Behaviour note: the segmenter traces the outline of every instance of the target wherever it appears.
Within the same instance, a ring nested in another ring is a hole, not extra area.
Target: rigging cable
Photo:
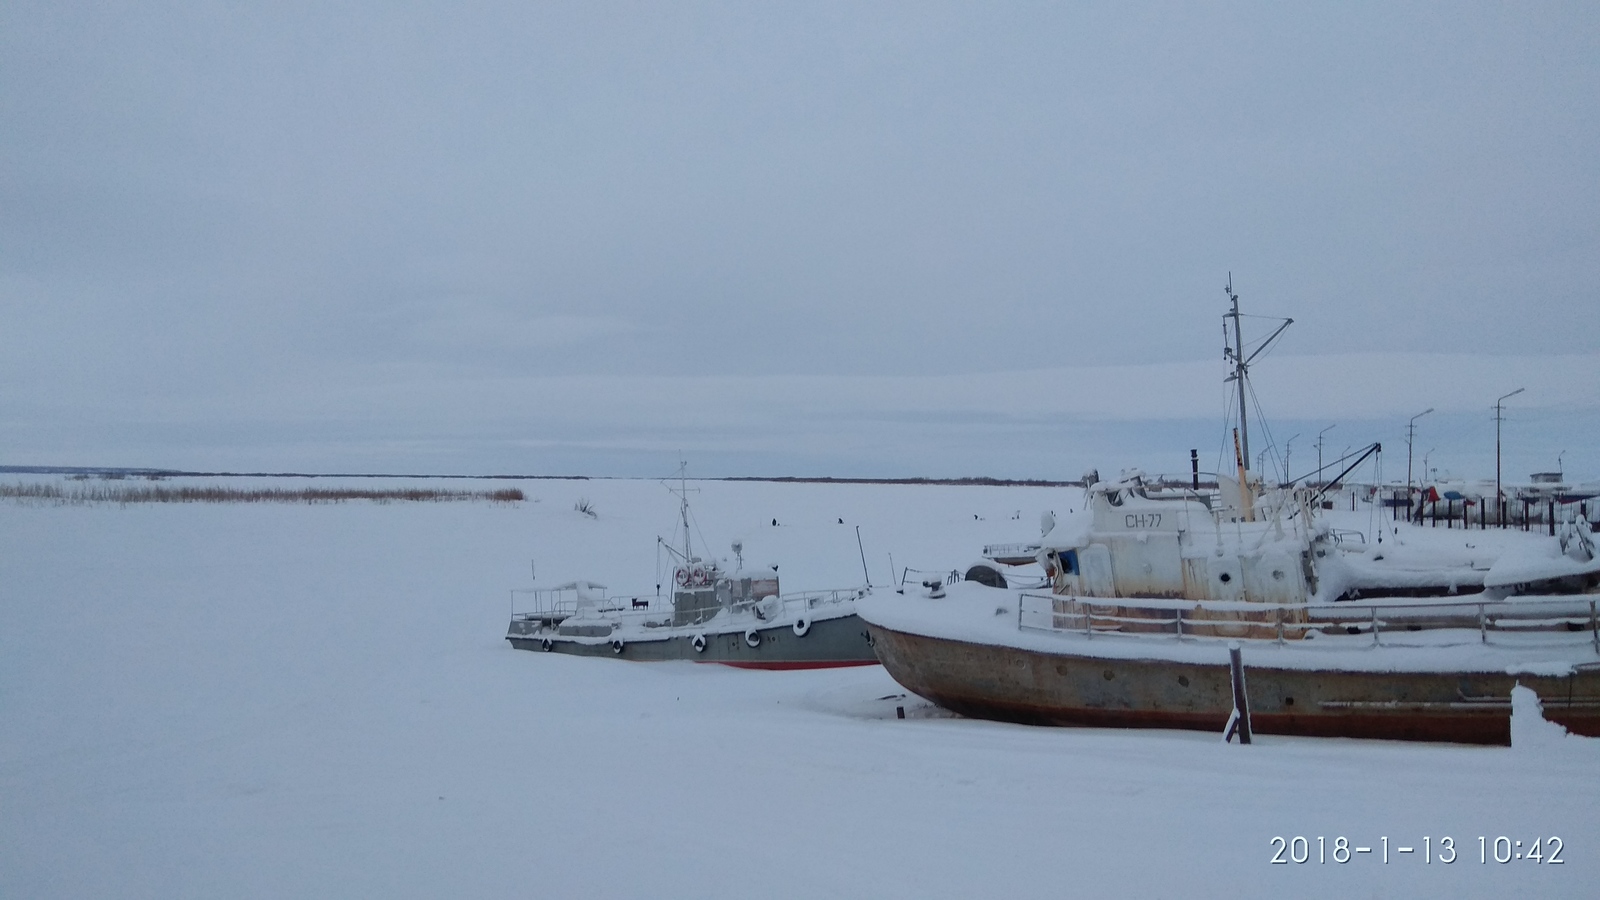
[[[1249,396],[1256,413],[1256,419],[1266,439],[1264,449],[1276,451],[1276,444],[1253,386],[1247,380],[1246,385]],[[1273,460],[1273,470],[1278,472],[1278,461],[1275,453],[1269,453]],[[1279,483],[1287,476],[1280,474]]]

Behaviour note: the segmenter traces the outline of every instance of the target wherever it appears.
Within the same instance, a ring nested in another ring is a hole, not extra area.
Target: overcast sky
[[[681,450],[701,474],[1014,475],[1073,478],[1090,466],[1186,469],[1188,446],[1213,459],[1222,441],[1221,320],[1229,271],[1246,311],[1297,320],[1256,374],[1266,414],[1279,440],[1337,423],[1338,447],[1401,440],[1408,417],[1431,406],[1414,451],[1463,474],[1492,476],[1495,397],[1523,386],[1507,417],[1508,473],[1564,467],[1580,477],[1600,477],[1600,13],[1593,3],[1454,4],[426,3],[11,3],[0,14],[0,463],[274,470],[653,474],[671,471]]]

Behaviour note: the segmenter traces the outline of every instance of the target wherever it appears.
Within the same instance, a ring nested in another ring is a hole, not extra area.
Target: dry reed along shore
[[[384,503],[400,501],[433,502],[487,501],[497,503],[511,503],[526,500],[523,490],[515,488],[488,490],[453,490],[416,488],[364,489],[342,487],[278,489],[270,488],[234,488],[218,486],[171,486],[112,483],[90,484],[18,483],[0,485],[0,498],[26,502],[70,504],[194,503],[336,503],[356,500]]]

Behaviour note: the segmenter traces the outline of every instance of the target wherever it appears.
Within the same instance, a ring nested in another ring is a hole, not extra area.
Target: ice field
[[[11,897],[1338,897],[1590,897],[1600,848],[1600,742],[1566,737],[1497,748],[1265,737],[1245,748],[1192,732],[1035,728],[953,718],[900,689],[879,667],[774,673],[675,663],[647,664],[514,651],[503,640],[512,589],[586,576],[621,592],[654,590],[656,536],[670,537],[678,501],[656,480],[427,482],[445,488],[523,488],[523,503],[425,502],[106,504],[0,503],[0,896]],[[1034,538],[1041,510],[1076,506],[1075,488],[690,482],[697,534],[718,555],[737,537],[748,561],[778,563],[786,591],[851,585],[890,582],[890,566],[946,570],[975,560],[983,544]],[[1542,860],[1493,860],[1497,837],[1541,845]],[[1297,836],[1307,837],[1309,862],[1270,863]],[[1338,838],[1375,852],[1333,860]],[[1453,840],[1455,862],[1440,861],[1442,838]],[[1561,839],[1560,865],[1549,861],[1550,836]]]

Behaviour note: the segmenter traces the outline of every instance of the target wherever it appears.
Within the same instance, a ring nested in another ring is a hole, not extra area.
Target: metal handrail
[[[1300,632],[1297,638],[1316,632],[1343,631],[1350,634],[1371,633],[1375,645],[1382,643],[1382,634],[1406,634],[1447,629],[1477,629],[1480,643],[1488,644],[1490,632],[1510,634],[1586,626],[1593,649],[1600,655],[1600,600],[1567,598],[1532,600],[1448,600],[1354,601],[1331,604],[1286,604],[1173,600],[1153,600],[1145,598],[1094,598],[1026,592],[1019,593],[1017,623],[1019,630],[1116,635],[1140,639],[1213,640],[1237,639],[1196,633],[1195,627],[1272,627],[1279,642],[1285,641],[1289,632]],[[1251,612],[1272,613],[1272,619],[1234,619],[1187,615],[1191,613]],[[1461,615],[1417,622],[1416,613],[1460,609]],[[1172,613],[1169,617],[1116,615],[1115,610],[1130,608]],[[1048,602],[1047,608],[1028,610],[1029,600]],[[1076,607],[1058,611],[1055,602],[1064,600]],[[1303,621],[1289,620],[1284,613],[1307,614]],[[1057,626],[1058,619],[1073,623],[1068,627]],[[1125,626],[1142,626],[1140,631],[1125,630]],[[1048,625],[1030,623],[1042,617]]]
[[[961,573],[957,570],[924,570],[912,567],[904,567],[898,583],[903,586],[911,573],[916,573],[920,575],[937,575],[945,585],[954,584],[961,579]]]
[[[576,591],[572,589],[525,589],[511,589],[513,619],[567,617],[576,613],[578,607]],[[865,592],[865,588],[838,588],[777,594],[786,614],[796,607],[804,610],[823,608],[859,599]],[[672,612],[674,607],[670,599],[645,596],[608,595],[599,601],[597,611],[604,613],[619,613],[625,616],[649,616]],[[746,610],[758,604],[759,599],[734,603],[732,608],[737,611]],[[532,595],[532,606],[517,607],[518,595]]]
[[[990,544],[983,547],[981,555],[986,558],[992,558],[997,555],[1018,556],[1025,555],[1032,557],[1041,547],[1041,541],[1033,541],[1033,542]]]

